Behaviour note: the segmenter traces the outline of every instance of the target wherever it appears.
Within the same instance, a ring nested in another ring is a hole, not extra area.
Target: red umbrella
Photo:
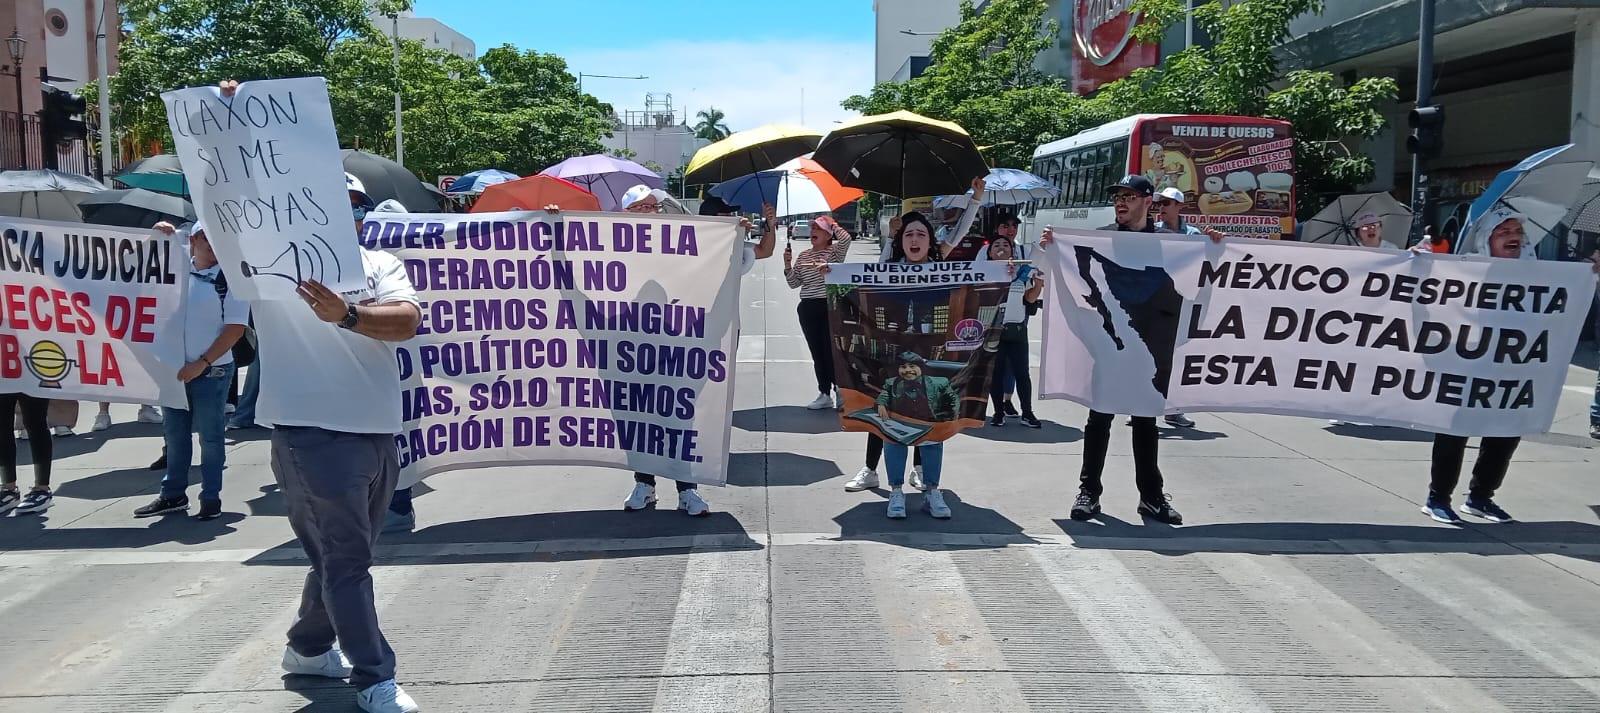
[[[575,184],[560,178],[542,174],[488,186],[471,209],[470,213],[480,213],[522,210],[538,210],[550,205],[556,205],[566,211],[601,211],[600,202],[595,195]]]

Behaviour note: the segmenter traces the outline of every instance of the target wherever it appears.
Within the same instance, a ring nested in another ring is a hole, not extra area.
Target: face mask
[[[365,206],[359,205],[352,205],[352,213],[355,220],[362,220],[368,215],[368,210]]]

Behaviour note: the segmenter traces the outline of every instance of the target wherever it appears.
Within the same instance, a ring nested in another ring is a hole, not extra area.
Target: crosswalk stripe
[[[691,552],[687,563],[663,663],[654,709],[660,712],[699,711],[735,713],[765,711],[770,695],[766,674],[770,671],[769,642],[770,627],[765,606],[770,599],[765,550],[713,551]]]

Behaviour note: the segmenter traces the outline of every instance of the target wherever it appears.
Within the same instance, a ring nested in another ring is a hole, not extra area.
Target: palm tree
[[[701,138],[714,142],[727,137],[731,132],[725,122],[725,114],[720,110],[713,107],[698,112],[696,116],[699,120],[693,128],[697,138]]]

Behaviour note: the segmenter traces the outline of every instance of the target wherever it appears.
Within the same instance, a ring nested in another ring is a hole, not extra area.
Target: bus
[[[1265,238],[1293,237],[1294,231],[1294,138],[1288,121],[1243,116],[1140,114],[1114,121],[1071,137],[1039,146],[1033,156],[1033,172],[1061,189],[1058,198],[1034,202],[1024,212],[1026,238],[1035,240],[1045,226],[1096,229],[1115,223],[1112,205],[1105,188],[1129,174],[1143,174],[1160,189],[1174,186],[1185,194],[1183,218],[1193,225],[1216,228],[1231,235]]]

